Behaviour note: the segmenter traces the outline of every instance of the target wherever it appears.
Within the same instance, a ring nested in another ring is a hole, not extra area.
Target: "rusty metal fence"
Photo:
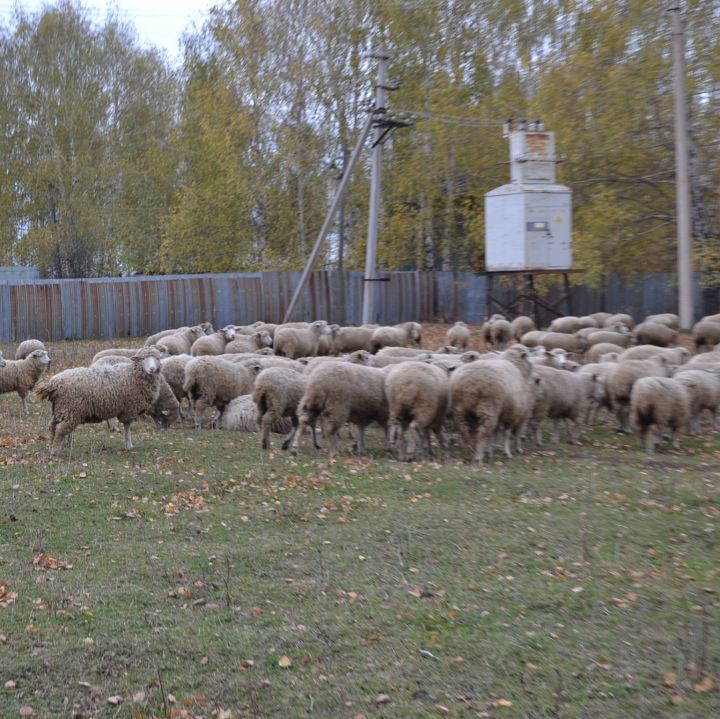
[[[32,337],[47,340],[144,336],[166,328],[211,321],[216,327],[230,323],[245,324],[258,320],[280,322],[301,274],[297,272],[268,272],[207,275],[181,275],[65,280],[37,280],[30,282],[0,282],[0,342],[16,342]],[[474,324],[482,322],[485,316],[486,276],[457,272],[387,272],[387,282],[380,283],[375,321],[388,325],[413,319],[424,322],[463,320]],[[574,287],[572,291],[573,312],[582,314],[600,310],[629,312],[638,318],[653,312],[675,311],[677,292],[671,275],[644,275],[631,278],[611,277],[600,288]],[[312,275],[293,320],[310,320],[321,318],[341,324],[359,323],[362,305],[362,272],[320,271]],[[698,315],[718,312],[718,290],[703,290],[696,284],[695,303]],[[500,288],[500,297],[511,298],[514,288]],[[562,291],[558,288],[546,292],[550,301]]]

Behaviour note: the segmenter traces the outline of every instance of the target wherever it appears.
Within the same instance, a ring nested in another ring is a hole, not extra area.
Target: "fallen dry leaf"
[[[5,682],[4,687],[4,688],[9,689],[15,689],[17,685],[15,681],[13,680],[9,680]]]
[[[693,687],[695,692],[704,693],[712,691],[715,687],[715,683],[713,678],[708,675],[703,678],[700,682],[696,683]]]
[[[72,569],[72,565],[62,561],[48,554],[42,554],[37,555],[33,559],[33,566],[41,569],[56,570],[65,570]]]
[[[278,665],[283,668],[287,668],[291,666],[292,666],[292,660],[287,656],[283,655],[278,661]]]
[[[498,699],[494,701],[494,706],[499,707],[510,707],[514,704],[512,702],[506,699]]]
[[[5,608],[11,604],[16,600],[18,595],[17,592],[10,592],[7,587],[8,587],[8,583],[4,580],[0,580],[0,608]]]
[[[435,708],[440,714],[445,715],[449,714],[449,709],[448,707],[441,704],[434,704]]]
[[[29,717],[33,715],[34,714],[34,710],[29,706],[22,706],[19,711],[20,716],[23,717]]]
[[[380,693],[374,698],[374,702],[379,705],[387,703],[391,700],[389,695],[384,693]]]
[[[146,698],[146,694],[144,690],[141,690],[135,693],[134,693],[132,697],[132,701],[135,703],[142,703],[144,702]]]
[[[119,705],[122,701],[122,697],[119,695],[114,695],[109,697],[108,696],[107,702],[111,705],[115,706]]]
[[[677,674],[672,671],[667,671],[664,675],[664,685],[668,687],[673,687],[677,685]]]

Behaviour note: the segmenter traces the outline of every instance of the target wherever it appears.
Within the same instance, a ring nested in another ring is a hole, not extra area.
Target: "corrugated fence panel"
[[[13,343],[33,336],[47,341],[71,338],[103,338],[147,335],[166,328],[208,321],[219,327],[229,323],[247,324],[259,319],[280,323],[301,275],[297,272],[208,275],[176,275],[155,277],[103,278],[80,280],[38,280],[30,282],[0,282],[0,340]],[[376,283],[376,321],[387,325],[414,319],[425,322],[463,320],[476,325],[484,320],[486,276],[455,272],[384,272],[389,281]],[[639,319],[647,314],[676,310],[677,292],[674,275],[658,274],[627,277],[610,276],[601,287],[590,288],[579,285],[572,287],[573,313],[582,315],[596,311],[629,312]],[[320,317],[339,324],[355,324],[361,322],[363,283],[361,272],[313,272],[292,319],[310,321]],[[694,289],[697,317],[720,311],[720,289],[701,287],[698,275]],[[506,303],[521,290],[497,283],[494,295]],[[543,294],[551,304],[563,296],[563,289],[558,284]]]

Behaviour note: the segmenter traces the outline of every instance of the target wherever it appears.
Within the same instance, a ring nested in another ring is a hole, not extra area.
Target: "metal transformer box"
[[[509,138],[510,150],[511,182],[485,194],[485,258],[487,271],[530,270],[564,270],[572,268],[571,227],[571,192],[569,188],[555,184],[555,168],[556,164],[554,133],[545,131],[541,121],[528,125],[523,121],[517,130],[511,132],[508,121],[505,134]]]
[[[507,184],[487,193],[485,197],[485,228],[486,246],[485,251],[486,267],[488,271],[535,269],[572,269],[571,226],[571,190],[565,186],[546,184]]]

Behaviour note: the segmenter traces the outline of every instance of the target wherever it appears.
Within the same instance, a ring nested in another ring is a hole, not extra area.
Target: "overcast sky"
[[[93,19],[97,22],[103,22],[108,7],[117,7],[122,17],[131,21],[137,30],[141,44],[157,46],[166,49],[170,60],[179,59],[179,41],[184,30],[194,21],[199,25],[210,7],[214,4],[219,4],[220,0],[83,0],[81,4],[91,10]],[[7,24],[16,4],[28,11],[37,11],[44,5],[56,3],[39,0],[0,0],[0,17],[3,24]]]

